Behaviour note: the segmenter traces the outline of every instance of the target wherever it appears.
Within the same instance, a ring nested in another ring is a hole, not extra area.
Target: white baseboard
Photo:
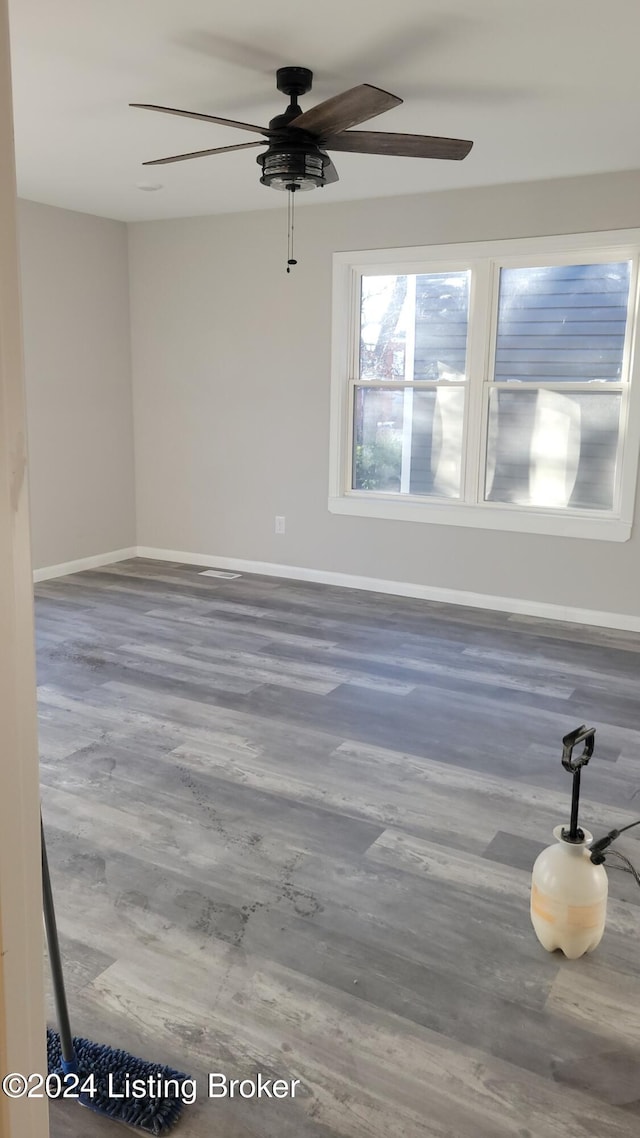
[[[205,567],[225,569],[375,592],[510,613],[516,615],[636,632],[640,632],[640,616],[593,610],[532,600],[497,596],[433,586],[406,583],[344,573],[219,556],[207,555],[147,547],[138,547],[137,555],[141,557]]]
[[[137,547],[123,549],[42,568],[35,570],[33,574],[34,583],[56,578],[81,571],[96,568],[138,556]]]
[[[97,568],[138,556],[150,559],[271,576],[361,590],[510,613],[516,615],[636,632],[640,632],[640,616],[580,608],[526,599],[504,597],[427,585],[401,582],[331,571],[234,558],[147,547],[131,547],[42,568],[34,571],[34,582],[49,580],[85,570]]]

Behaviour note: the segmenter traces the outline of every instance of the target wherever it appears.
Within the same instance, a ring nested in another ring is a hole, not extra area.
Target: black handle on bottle
[[[571,815],[569,830],[563,829],[562,836],[564,840],[575,843],[584,841],[584,833],[578,825],[578,818],[581,769],[588,764],[594,750],[595,728],[587,728],[585,724],[563,737],[562,765],[573,777]],[[584,747],[582,753],[574,760],[573,755],[574,748],[584,741]]]

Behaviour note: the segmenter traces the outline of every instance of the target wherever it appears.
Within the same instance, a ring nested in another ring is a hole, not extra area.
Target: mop
[[[179,1119],[183,1105],[181,1090],[187,1076],[166,1066],[145,1061],[124,1051],[77,1037],[72,1039],[44,833],[41,821],[42,847],[43,911],[59,1033],[47,1028],[48,1075],[58,1077],[47,1081],[49,1097],[74,1097],[77,1102],[97,1113],[151,1135],[164,1135],[170,1131]]]

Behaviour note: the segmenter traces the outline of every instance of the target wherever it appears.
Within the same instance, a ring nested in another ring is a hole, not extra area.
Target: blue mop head
[[[169,1132],[178,1121],[183,1105],[179,1090],[187,1076],[166,1066],[147,1062],[124,1051],[76,1037],[73,1041],[81,1090],[84,1081],[93,1075],[96,1093],[80,1095],[78,1101],[96,1112],[152,1135],[163,1135]],[[59,1034],[48,1027],[47,1032],[48,1074],[58,1074],[64,1081],[64,1072]],[[142,1080],[151,1092],[139,1098],[128,1093],[134,1080]],[[167,1080],[175,1080],[177,1085],[166,1086]],[[55,1097],[62,1097],[66,1086],[63,1081],[60,1095]]]

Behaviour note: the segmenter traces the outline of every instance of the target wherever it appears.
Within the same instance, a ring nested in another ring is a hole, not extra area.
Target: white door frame
[[[0,1079],[9,1072],[46,1073],[39,817],[39,787],[33,625],[33,598],[26,471],[26,436],[19,278],[16,229],[16,203],[7,0],[0,0],[0,267]],[[45,1138],[49,1134],[47,1104],[45,1099],[22,1099],[13,1101],[0,1091],[0,1135],[4,1138]]]

